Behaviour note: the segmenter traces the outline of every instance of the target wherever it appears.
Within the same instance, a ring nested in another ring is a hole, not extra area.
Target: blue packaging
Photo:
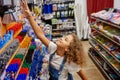
[[[54,11],[52,10],[53,8],[52,9],[53,4],[48,4],[47,8],[48,6],[48,13],[52,13]]]
[[[26,74],[19,74],[16,80],[26,80]]]
[[[17,72],[19,67],[19,66],[16,62],[15,64],[11,64],[7,67],[6,72]]]

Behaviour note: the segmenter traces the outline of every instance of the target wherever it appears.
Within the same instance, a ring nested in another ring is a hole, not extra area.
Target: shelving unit
[[[0,79],[4,79],[5,78],[6,71],[5,71],[8,67],[13,59],[18,52],[22,45],[25,45],[25,44],[22,43],[25,43],[25,40],[28,39],[29,36],[27,34],[25,36],[21,43],[19,44],[18,48],[16,50],[12,55],[10,58],[5,67],[5,69],[1,76],[0,76]],[[24,59],[22,61],[19,68],[21,67],[22,64]],[[26,54],[24,56],[26,56],[28,50],[26,50]],[[28,49],[29,46],[27,47],[26,45],[26,48]],[[18,74],[18,72],[16,74]],[[19,71],[19,69],[18,70]],[[15,76],[16,77],[16,75]],[[28,42],[27,42],[28,43]],[[30,43],[30,42],[29,43]],[[30,45],[30,44],[29,45]]]
[[[119,46],[120,46],[120,43],[114,40],[110,37],[108,36],[104,33],[97,29],[93,28],[93,30],[97,31],[97,32],[105,37],[111,41]]]
[[[97,60],[95,56],[91,54],[93,53],[89,52],[89,55],[90,57],[97,66],[101,71],[104,75],[104,77],[108,80],[112,80],[109,76],[104,70],[101,66],[99,62]]]
[[[15,80],[16,79],[19,73],[23,63],[24,63],[24,61],[28,51],[29,50],[27,50],[22,61],[17,73],[16,74]],[[28,49],[29,49],[30,45],[29,43]]]
[[[28,54],[28,49],[29,51],[30,44],[32,44],[30,34],[28,37],[28,31],[24,29],[23,30],[23,25],[25,25],[21,23],[21,20],[14,20],[17,22],[10,23],[12,22],[6,23],[9,25],[5,25],[6,27],[6,31],[8,32],[8,36],[6,32],[5,38],[2,39],[7,41],[8,42],[3,42],[6,43],[2,45],[5,45],[0,47],[1,48],[0,51],[0,80],[14,79],[16,80],[17,77],[21,67],[22,67],[23,64],[27,54]],[[13,17],[11,18],[18,18],[18,15],[19,17],[21,13],[20,10],[20,4],[18,7],[19,0],[15,1],[17,0],[9,0],[13,2],[10,4],[12,4],[14,5],[5,5],[11,8],[10,9],[10,10],[14,12],[16,12],[16,14],[13,13],[11,17],[9,17],[9,18]],[[2,40],[1,38],[1,44],[3,43]],[[10,13],[12,12],[9,12],[9,9],[8,11],[8,13]],[[15,4],[13,4],[14,2]]]
[[[115,59],[119,62],[120,62],[120,61],[116,56],[115,58],[115,54],[114,56],[110,51],[110,50],[107,49],[102,43],[97,40],[91,35],[90,36],[94,42],[95,40],[96,44],[97,42],[100,47],[101,47],[109,54]]]
[[[6,67],[7,68],[10,63],[20,48],[20,47],[23,43],[25,39],[28,35],[26,35],[23,40],[20,44],[16,51],[15,51],[10,59],[7,64]]]
[[[51,31],[63,31],[72,30],[76,28],[64,28],[62,29],[54,29]]]
[[[91,45],[92,46],[88,53],[91,58],[96,65],[100,70],[105,78],[107,79],[105,80],[119,80],[120,78],[120,60],[119,56],[120,58],[119,50],[120,44],[119,39],[117,39],[113,36],[119,36],[119,32],[117,35],[111,32],[110,34],[110,30],[107,31],[108,28],[109,30],[109,27],[114,28],[112,29],[115,31],[114,29],[117,28],[119,30],[118,33],[120,30],[120,25],[118,25],[109,21],[99,18],[99,17],[92,16],[90,17],[96,21],[93,26],[93,24],[91,24],[91,27],[93,31],[91,35],[90,34],[90,38],[89,42]],[[96,55],[100,55],[98,56],[102,59],[99,61],[102,61],[110,67],[112,71],[113,72],[114,72],[113,75],[112,75],[111,76],[111,72],[107,71],[103,68],[103,65],[100,65],[100,62],[98,62],[97,57],[94,56]],[[106,25],[110,26],[106,28],[105,24]],[[102,23],[102,28],[101,26]],[[115,52],[114,54],[112,53]],[[117,76],[113,76],[114,75],[115,75]]]
[[[45,20],[42,20],[51,25],[52,25],[52,41],[53,41],[57,38],[59,38],[65,35],[72,33],[76,33],[75,16],[74,18],[74,8],[75,0],[63,0],[59,1],[55,0],[51,0],[50,4],[52,4],[52,16],[54,16],[50,18],[52,19],[48,19],[46,20],[45,18],[41,18]],[[49,3],[47,2],[43,2],[46,3],[46,4],[43,4],[43,6],[47,4],[47,6]],[[44,13],[44,10],[43,11]]]
[[[93,48],[104,61],[114,70],[116,74],[120,76],[120,72],[118,71],[116,67],[113,66],[103,53],[96,49],[95,45],[92,43],[90,43]]]
[[[105,23],[115,27],[120,29],[120,25],[118,25],[109,21],[107,21],[103,19],[92,16],[91,17],[92,19]]]

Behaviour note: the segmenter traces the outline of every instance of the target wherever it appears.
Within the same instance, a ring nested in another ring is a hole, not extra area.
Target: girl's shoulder
[[[57,48],[57,45],[53,42],[51,41],[49,44],[48,48],[48,52],[51,54],[55,52]]]
[[[74,67],[79,66],[79,67],[81,66],[73,62],[68,63],[67,61],[65,64],[70,67]]]
[[[79,72],[81,68],[80,65],[77,64],[73,62],[68,63],[67,61],[65,64],[66,68],[67,66],[68,72],[73,73]]]

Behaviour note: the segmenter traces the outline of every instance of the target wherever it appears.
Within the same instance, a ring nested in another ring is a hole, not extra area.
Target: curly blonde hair
[[[73,38],[72,42],[71,42],[67,52],[66,51],[67,61],[70,62],[68,63],[73,62],[81,66],[82,67],[86,62],[85,54],[83,48],[83,46],[80,39],[78,39],[78,37],[74,34],[70,34],[74,37]]]

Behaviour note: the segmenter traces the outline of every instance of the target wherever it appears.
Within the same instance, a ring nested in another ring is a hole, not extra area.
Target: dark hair
[[[0,6],[0,16],[3,18],[5,11],[8,11],[8,6]]]

